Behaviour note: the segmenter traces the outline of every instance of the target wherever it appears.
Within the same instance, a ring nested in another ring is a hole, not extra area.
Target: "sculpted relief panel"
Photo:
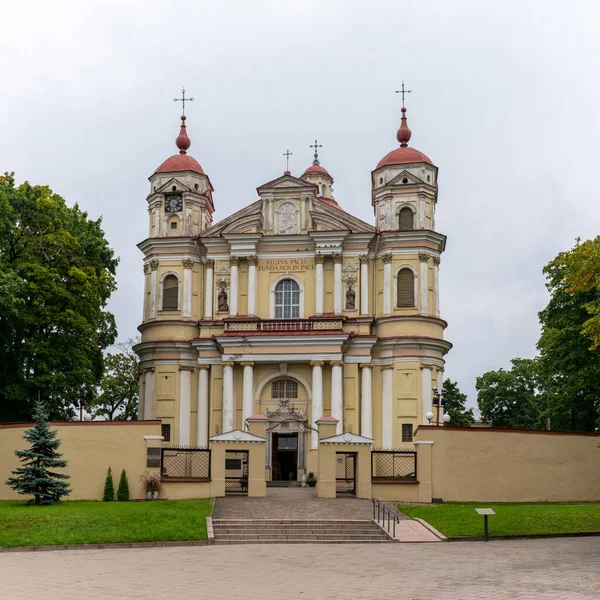
[[[276,209],[275,230],[275,234],[281,235],[290,234],[297,234],[300,232],[299,211],[298,206],[293,202],[289,201],[280,203]]]

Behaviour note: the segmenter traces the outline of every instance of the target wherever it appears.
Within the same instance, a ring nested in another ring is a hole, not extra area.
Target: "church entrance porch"
[[[272,481],[296,481],[298,473],[298,433],[290,433],[272,432],[272,446],[273,450],[272,463]]]

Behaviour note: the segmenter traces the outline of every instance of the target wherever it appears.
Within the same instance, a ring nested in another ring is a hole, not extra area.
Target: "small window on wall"
[[[397,279],[397,307],[412,307],[415,305],[414,282],[414,274],[409,268],[403,268],[398,272]]]
[[[282,380],[278,380],[272,383],[272,398],[275,399],[293,399],[298,398],[298,385],[297,381],[293,380],[284,379]]]
[[[176,230],[177,228],[177,223],[176,221],[172,221],[170,225],[170,227],[172,230]]]
[[[161,427],[161,433],[164,442],[170,442],[171,440],[171,425],[169,424],[162,424]]]
[[[166,311],[173,310],[178,310],[178,285],[179,283],[177,277],[173,275],[168,275],[163,282],[163,301],[162,310]]]
[[[408,424],[404,423],[406,424],[402,424],[402,442],[411,442],[413,441],[413,437],[412,424]]]
[[[405,207],[400,210],[399,215],[399,230],[409,230],[413,229],[413,213],[411,209],[407,207]]]

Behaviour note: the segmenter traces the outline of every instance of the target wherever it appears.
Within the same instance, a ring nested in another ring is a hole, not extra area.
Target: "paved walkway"
[[[600,586],[598,559],[600,555],[600,537],[427,544],[214,546],[112,550],[85,550],[0,554],[1,598],[8,600],[30,600],[37,597],[46,600],[122,600],[126,599],[183,600],[225,599],[332,600],[337,598],[380,600],[590,600],[598,598]]]
[[[263,498],[252,498],[237,496],[216,498],[212,519],[289,519],[358,520],[370,520],[372,516],[372,501],[350,497],[331,499],[317,498],[315,488],[267,488],[267,496]],[[403,519],[396,527],[396,538],[404,542],[438,542],[438,538],[417,521]]]

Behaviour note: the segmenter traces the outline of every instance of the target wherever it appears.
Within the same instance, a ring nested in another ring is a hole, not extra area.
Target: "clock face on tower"
[[[168,195],[165,199],[165,207],[166,211],[171,213],[180,212],[182,209],[182,195]]]

